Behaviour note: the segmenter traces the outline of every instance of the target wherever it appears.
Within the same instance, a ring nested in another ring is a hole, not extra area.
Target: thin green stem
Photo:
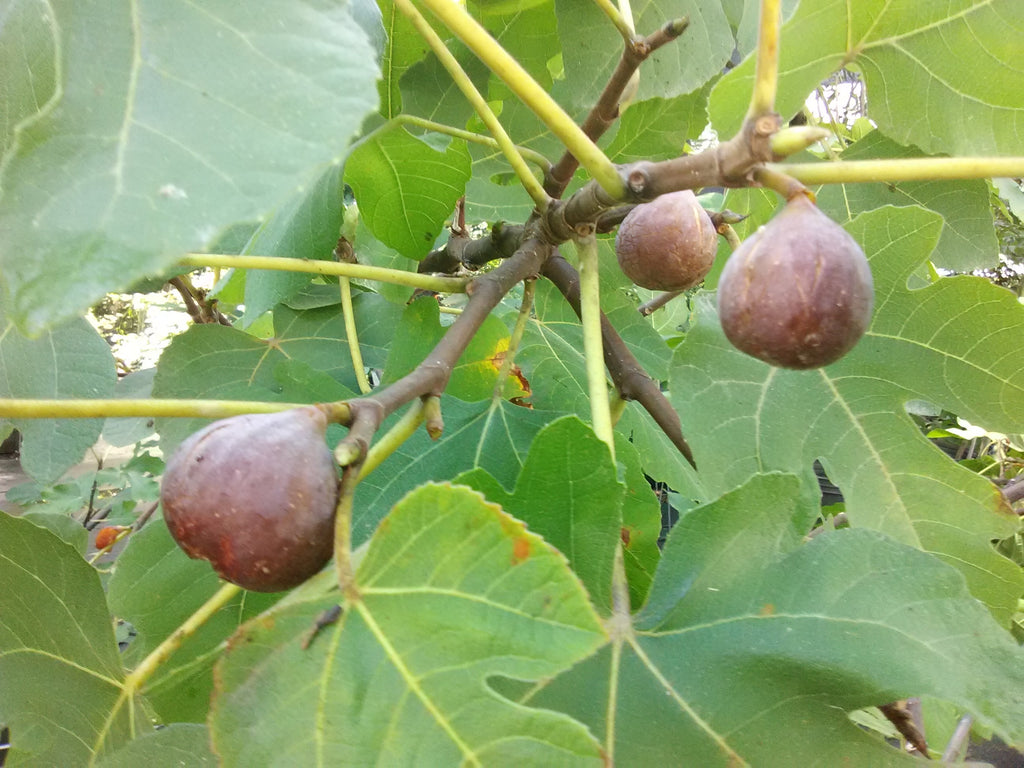
[[[526,71],[461,5],[450,0],[422,0],[423,4],[472,50],[475,55],[506,83],[521,101],[528,106],[577,158],[606,193],[618,199],[624,195],[625,187],[616,167],[561,107]]]
[[[755,169],[753,173],[754,180],[763,186],[776,192],[788,200],[804,193],[814,199],[814,195],[800,182],[784,171],[762,166]]]
[[[591,234],[575,241],[579,257],[580,301],[580,313],[583,332],[583,344],[593,427],[597,436],[607,444],[614,460],[614,433],[604,361],[603,342],[601,324],[600,289],[598,273],[598,251],[596,238]]]
[[[409,408],[399,421],[394,424],[384,435],[371,446],[360,469],[358,479],[362,480],[381,464],[384,460],[398,449],[415,432],[425,419],[425,404],[423,399],[417,399]]]
[[[498,141],[493,137],[443,124],[412,115],[402,114],[393,119],[392,123],[414,125],[424,129],[462,139],[466,141],[489,147],[500,151],[501,147]],[[545,173],[551,168],[551,161],[540,153],[527,147],[515,145],[515,151],[525,160],[532,163]]]
[[[240,592],[243,588],[230,583],[224,583],[219,590],[177,628],[140,663],[131,673],[127,674],[121,686],[121,691],[115,703],[108,714],[104,725],[100,730],[93,748],[93,756],[99,755],[102,751],[101,747],[117,715],[126,702],[130,704],[134,696],[157,670],[180,648],[183,643],[208,621]]]
[[[408,17],[420,35],[425,40],[474,109],[492,135],[525,189],[533,200],[538,209],[542,211],[546,209],[550,199],[539,182],[529,170],[524,159],[483,96],[475,86],[467,74],[432,27],[413,5],[411,0],[396,0],[396,4],[403,14]]]
[[[628,18],[609,0],[594,0],[595,4],[604,12],[623,38],[627,45],[631,44],[635,29],[631,13]]]
[[[767,168],[784,173],[806,184],[915,181],[922,180],[945,180],[1024,177],[1024,157],[968,157],[948,158],[930,157],[900,159],[781,164],[767,164]]]
[[[253,413],[275,413],[305,406],[309,403],[284,403],[256,401],[168,399],[82,399],[78,400],[46,399],[0,399],[0,418],[96,418],[119,417],[175,417],[220,418]],[[346,423],[349,418],[349,409],[347,404],[341,402],[329,404],[331,422]]]
[[[781,23],[781,0],[761,0],[757,54],[755,65],[755,81],[747,117],[751,119],[774,113],[777,90],[779,49],[779,35]]]
[[[352,300],[350,279],[346,277],[339,277],[340,296],[347,340],[358,386],[362,394],[368,394],[372,389],[367,378],[359,344]]]
[[[339,587],[346,600],[352,602],[359,598],[352,559],[351,534],[352,515],[354,504],[354,493],[360,477],[358,465],[343,466],[342,477],[339,483],[339,494],[335,517],[334,544],[335,570]]]
[[[512,370],[516,353],[526,330],[531,312],[535,290],[536,278],[531,278],[524,281],[523,295],[518,316],[509,340],[509,344],[500,368],[495,386],[493,391],[492,400],[497,401],[503,398],[505,383]]]
[[[190,268],[210,267],[288,271],[373,280],[446,293],[463,293],[470,278],[433,277],[429,275],[358,264],[342,263],[331,261],[262,256],[244,256],[196,253],[186,255],[178,260],[179,265]]]

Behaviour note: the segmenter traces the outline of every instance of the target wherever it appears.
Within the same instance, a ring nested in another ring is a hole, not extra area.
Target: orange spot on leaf
[[[763,617],[775,615],[775,608],[774,604],[768,603],[760,608],[759,615]]]
[[[622,527],[620,532],[620,536],[624,546],[628,548],[630,544],[631,538],[631,533],[630,529],[626,527]]]
[[[518,565],[530,556],[530,540],[524,537],[514,539],[513,543],[512,564]]]

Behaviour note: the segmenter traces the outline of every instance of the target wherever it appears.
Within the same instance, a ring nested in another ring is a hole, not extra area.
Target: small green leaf
[[[600,749],[584,728],[564,715],[517,705],[496,694],[489,682],[498,676],[534,681],[557,673],[590,654],[605,638],[599,621],[563,557],[517,521],[467,488],[428,484],[404,499],[385,519],[356,574],[359,598],[305,650],[299,645],[326,602],[307,603],[265,616],[241,628],[218,668],[218,686],[210,720],[215,748],[226,765],[330,764],[347,765],[368,763],[601,765]]]
[[[32,339],[22,336],[0,306],[0,381],[0,397],[27,398],[104,398],[112,395],[116,378],[113,356],[108,345],[84,319],[72,320]],[[21,465],[27,474],[44,484],[54,482],[69,468],[78,462],[99,437],[103,423],[102,419],[17,419],[10,422],[22,432]]]
[[[610,613],[613,561],[621,539],[624,487],[618,482],[608,447],[578,417],[570,416],[553,421],[535,437],[513,493],[509,493],[485,471],[479,469],[463,475],[458,479],[485,494],[487,498],[524,522],[547,542],[561,551],[588,591],[596,607],[604,613]]]
[[[247,254],[333,261],[333,250],[337,243],[342,222],[344,196],[341,164],[332,164],[309,189],[299,188],[289,201],[273,213],[256,231],[244,248],[243,253]],[[249,270],[246,275],[242,326],[247,327],[256,319],[279,303],[287,301],[310,282],[312,275],[274,270]]]
[[[668,159],[682,155],[686,140],[699,136],[707,122],[707,101],[709,89],[705,88],[692,93],[669,99],[655,98],[632,104],[622,114],[614,138],[605,151],[615,163],[626,163],[641,160],[657,160]]]
[[[436,440],[431,440],[424,429],[419,430],[380,466],[357,486],[352,538],[357,545],[369,538],[388,509],[413,488],[429,480],[445,480],[459,473],[479,467],[486,469],[498,482],[507,487],[513,486],[524,463],[533,437],[558,414],[539,411],[498,400],[469,403],[444,395],[441,401],[445,432]]]
[[[345,179],[354,190],[362,219],[379,240],[409,258],[420,260],[431,251],[446,219],[452,216],[456,202],[463,195],[470,176],[470,158],[463,140],[452,140],[445,151],[438,151],[402,128],[391,127],[374,134],[357,148],[346,163]]]

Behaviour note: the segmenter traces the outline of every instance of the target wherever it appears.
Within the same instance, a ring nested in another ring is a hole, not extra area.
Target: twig
[[[660,384],[648,375],[606,317],[602,313],[601,320],[605,363],[614,384],[624,399],[637,401],[650,415],[688,462],[696,468],[692,452],[682,434],[681,425],[678,414],[661,391]],[[545,262],[542,274],[554,284],[568,301],[578,316],[580,312],[579,295],[579,277],[572,265],[557,253]]]
[[[973,717],[969,714],[965,714],[960,719],[941,757],[943,763],[951,762],[960,759],[965,744],[970,734],[973,723]]]
[[[614,166],[604,153],[541,86],[529,74],[461,5],[447,0],[421,0],[423,4],[450,30],[527,105],[579,160],[595,180],[610,196],[622,195],[622,182]]]
[[[665,292],[659,294],[648,301],[640,305],[637,309],[642,316],[648,316],[685,292],[685,288],[681,290]]]
[[[629,35],[622,55],[616,68],[598,99],[581,126],[585,135],[594,142],[609,129],[618,117],[620,100],[627,85],[641,63],[660,47],[679,37],[688,26],[688,19],[684,18],[670,22],[647,38],[639,39]],[[548,194],[555,198],[561,197],[579,165],[577,158],[567,149],[561,158],[546,176],[544,187]]]

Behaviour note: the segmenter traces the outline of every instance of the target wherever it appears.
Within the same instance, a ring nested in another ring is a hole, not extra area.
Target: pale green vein
[[[470,745],[465,742],[445,716],[422,688],[417,680],[405,663],[397,649],[392,645],[385,633],[375,620],[367,606],[362,602],[357,602],[354,606],[393,664],[406,683],[438,725],[459,749],[466,763],[480,767],[481,762]]]

